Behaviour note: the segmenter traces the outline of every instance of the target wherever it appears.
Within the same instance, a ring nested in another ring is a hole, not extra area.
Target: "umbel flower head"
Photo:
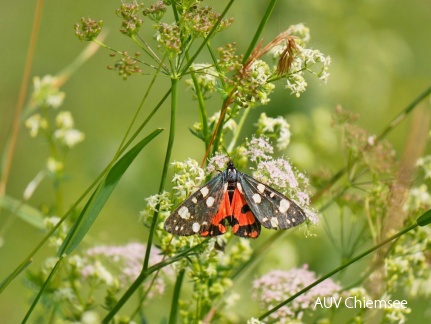
[[[76,23],[74,27],[75,27],[75,33],[78,38],[83,41],[91,41],[95,40],[97,36],[98,36],[102,29],[103,23],[103,21],[96,21],[90,18],[86,18],[82,17],[81,19],[81,23]]]

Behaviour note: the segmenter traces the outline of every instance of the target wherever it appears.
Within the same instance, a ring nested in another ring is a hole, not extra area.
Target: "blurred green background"
[[[309,78],[309,89],[298,99],[279,87],[267,107],[255,109],[249,116],[249,125],[240,140],[252,132],[258,115],[264,110],[268,116],[286,116],[293,133],[291,146],[286,154],[300,169],[310,173],[322,167],[335,171],[344,165],[337,136],[329,127],[331,113],[338,104],[360,114],[359,124],[373,134],[377,134],[409,103],[431,84],[431,0],[395,1],[372,0],[356,1],[335,0],[279,1],[263,36],[265,43],[292,24],[303,23],[311,29],[311,46],[332,57],[331,75],[326,85]],[[125,81],[105,67],[114,63],[107,50],[101,49],[64,84],[66,99],[61,109],[72,111],[77,128],[85,133],[86,140],[70,152],[66,165],[67,176],[65,205],[69,206],[95,178],[111,159],[150,81],[150,76],[134,76]],[[75,38],[73,26],[82,16],[104,21],[104,30],[109,32],[105,43],[119,50],[137,51],[130,40],[118,32],[120,20],[114,14],[121,1],[45,1],[40,32],[31,76],[55,75],[74,60],[86,45]],[[168,132],[166,131],[144,150],[122,180],[90,232],[93,241],[112,244],[146,240],[145,228],[137,225],[139,213],[145,205],[144,199],[157,191]],[[0,31],[2,46],[2,57],[0,85],[0,144],[3,149],[11,126],[21,80],[35,8],[34,1],[2,1],[0,5]],[[4,279],[44,236],[41,231],[3,211],[0,220],[0,280]],[[323,231],[318,230],[318,237],[304,239],[302,231],[298,231],[271,253],[284,255],[291,250],[292,258],[283,262],[283,268],[309,263],[311,269],[322,275],[339,264],[339,255],[329,243]],[[30,138],[26,129],[21,127],[7,190],[8,195],[21,199],[24,188],[45,165],[48,152],[46,145],[40,140]],[[245,51],[269,1],[237,0],[228,16],[235,17],[235,23],[212,42],[216,46],[235,41],[239,52]],[[175,143],[172,159],[181,161],[189,157],[202,161],[203,145],[187,130],[198,120],[197,107],[190,91],[181,91]],[[23,283],[22,275],[0,295],[0,317],[2,323],[15,323],[21,320],[33,296]],[[410,117],[388,136],[401,157],[410,126]],[[45,181],[29,202],[36,207],[54,202],[53,192],[49,181]],[[278,266],[262,259],[262,264],[241,282],[240,290],[248,294],[249,280]],[[168,108],[167,104],[151,122],[145,134],[158,127],[168,127]],[[430,301],[408,300],[413,311],[410,318],[418,320],[425,318],[424,312]],[[146,112],[162,97],[169,85],[168,79],[160,81],[159,93],[153,92]],[[31,267],[34,271],[52,251],[48,248],[36,255]],[[148,23],[141,30],[141,36],[151,42],[154,31]],[[169,293],[156,303],[164,313],[171,297]],[[210,100],[212,112],[220,108],[219,97]],[[222,9],[227,1],[206,1],[210,5]],[[325,214],[327,224],[331,225],[331,215]]]

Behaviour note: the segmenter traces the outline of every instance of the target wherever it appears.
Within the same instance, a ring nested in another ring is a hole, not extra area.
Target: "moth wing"
[[[303,210],[293,201],[274,189],[264,184],[245,174],[240,173],[239,176],[239,182],[242,186],[239,189],[243,191],[246,202],[254,215],[264,227],[271,229],[287,229],[298,225],[302,223],[306,220],[306,216]]]
[[[227,191],[227,184],[225,178],[224,173],[220,173],[199,189],[177,207],[173,213],[167,218],[164,225],[164,229],[170,233],[178,235],[187,236],[197,234],[204,236],[210,228],[214,217],[218,211],[226,191]]]
[[[252,212],[248,204],[245,199],[244,195],[236,187],[233,194],[232,203],[232,217],[229,218],[230,225],[232,226],[232,230],[234,234],[241,237],[252,238],[256,238],[259,236],[261,229],[261,225]]]

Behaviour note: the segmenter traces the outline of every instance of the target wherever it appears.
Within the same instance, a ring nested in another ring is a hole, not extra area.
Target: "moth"
[[[237,236],[249,238],[257,238],[261,230],[261,225],[269,229],[287,229],[303,223],[306,219],[306,213],[293,201],[274,189],[239,171],[235,167],[233,161],[228,161],[226,170],[218,174],[178,206],[174,212],[166,219],[164,227],[167,232],[177,235],[186,236],[197,234],[204,237],[209,237],[224,234],[228,226],[232,226],[232,232]]]

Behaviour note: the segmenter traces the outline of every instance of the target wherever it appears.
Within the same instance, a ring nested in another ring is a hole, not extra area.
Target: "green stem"
[[[22,322],[22,323],[26,323],[39,300],[48,285],[48,284],[58,269],[62,261],[62,257],[58,259],[55,265],[39,291],[37,295],[33,301]]]
[[[178,307],[179,303],[179,298],[184,277],[185,273],[185,268],[181,269],[177,277],[176,281],[173,295],[172,300],[171,309],[169,319],[169,324],[176,324],[177,322]]]
[[[235,146],[245,122],[250,111],[250,109],[244,109],[240,121],[239,121],[237,129],[234,133],[233,137],[229,146],[227,150],[229,154],[230,153],[233,151],[233,150]]]
[[[271,309],[267,312],[260,316],[258,319],[262,320],[282,307],[286,305],[301,295],[305,293],[320,283],[354,263],[364,257],[399,237],[420,225],[416,223],[404,229],[373,247],[360,254],[348,262],[336,268],[306,287],[290,297],[281,303]]]
[[[207,113],[205,105],[205,100],[197,79],[196,72],[192,70],[190,74],[195,88],[195,92],[197,97],[199,109],[200,116],[200,120],[202,125],[202,131],[204,139],[205,144],[205,148],[207,148],[209,144],[208,120]],[[186,56],[189,61],[189,57],[187,54]]]
[[[261,35],[269,19],[277,1],[278,0],[271,0],[261,21],[249,46],[245,55],[244,56],[243,63],[245,63],[248,59],[261,37]]]
[[[177,106],[178,90],[178,78],[171,78],[171,88],[172,92],[171,97],[171,108],[170,125],[170,129],[167,148],[165,158],[159,189],[159,195],[164,191],[165,185],[168,170],[175,136],[175,127]],[[148,268],[149,261],[152,244],[153,239],[157,224],[158,220],[158,207],[154,213],[147,243],[146,252],[142,272],[145,272]]]

